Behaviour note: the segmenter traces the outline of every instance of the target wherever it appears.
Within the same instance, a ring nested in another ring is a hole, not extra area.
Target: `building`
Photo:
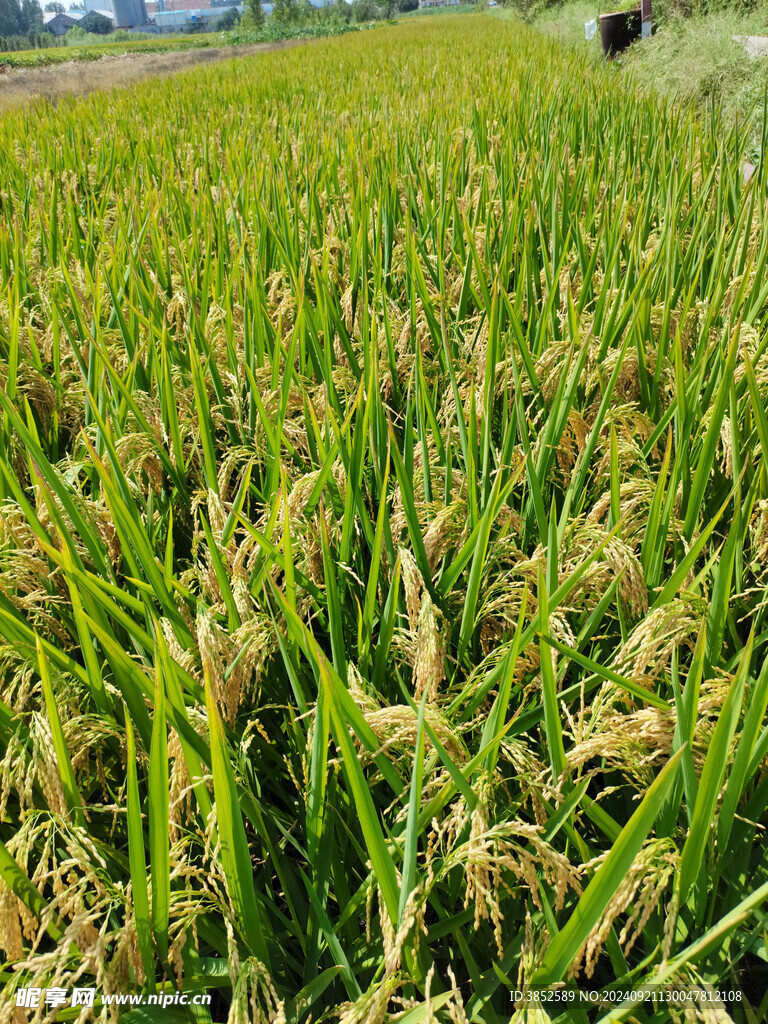
[[[79,19],[75,19],[64,13],[57,13],[44,22],[44,29],[57,37],[65,35],[67,31],[76,25]]]
[[[168,33],[175,32],[180,33],[193,31],[197,28],[210,26],[214,22],[231,6],[242,12],[242,4],[234,4],[218,6],[214,8],[173,10],[168,9],[170,0],[166,0],[166,9],[162,11],[157,9],[152,18],[160,33]]]
[[[84,9],[71,9],[59,14],[54,14],[50,12],[44,12],[43,17],[44,28],[55,36],[61,36],[75,26],[89,13],[97,13],[109,19],[115,24],[115,15],[111,9],[106,9],[97,6],[95,0],[85,0]],[[105,0],[100,0],[102,5]]]

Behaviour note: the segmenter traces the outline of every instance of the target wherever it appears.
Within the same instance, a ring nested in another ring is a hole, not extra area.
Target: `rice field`
[[[219,37],[212,35],[178,35],[170,38],[150,37],[146,34],[140,34],[134,40],[85,44],[80,46],[67,46],[62,44],[44,48],[0,52],[0,71],[10,68],[32,68],[76,62],[76,63],[98,61],[106,57],[119,57],[127,54],[150,53],[162,53],[204,48],[220,45]]]
[[[471,15],[424,20],[220,65],[54,107],[40,103],[0,119],[0,1018],[18,1024],[33,1020],[285,1024],[465,1024],[711,1021],[755,1024],[768,1019],[765,978],[768,881],[768,607],[768,220],[764,163],[745,185],[740,162],[752,132],[634,92],[629,82],[515,23]],[[179,992],[212,994],[210,1006],[117,1008],[109,997]],[[33,988],[94,988],[95,1006],[18,1006]]]

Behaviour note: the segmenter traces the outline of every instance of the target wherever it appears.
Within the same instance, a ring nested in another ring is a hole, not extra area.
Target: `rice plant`
[[[125,993],[214,992],[210,1007],[128,1010],[126,1024],[159,1021],[379,1024],[713,1020],[765,1021],[768,705],[768,341],[766,166],[744,186],[739,164],[750,132],[634,92],[627,82],[521,26],[478,16],[432,19],[209,68],[80,102],[39,105],[0,120],[0,1010],[4,1021],[117,1019],[104,997]],[[21,988],[95,986],[94,1008],[18,1008]],[[657,1001],[610,996],[648,989]]]

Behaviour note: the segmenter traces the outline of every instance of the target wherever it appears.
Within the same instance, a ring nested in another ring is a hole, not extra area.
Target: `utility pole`
[[[651,35],[651,4],[652,0],[641,0],[641,38],[649,38]]]

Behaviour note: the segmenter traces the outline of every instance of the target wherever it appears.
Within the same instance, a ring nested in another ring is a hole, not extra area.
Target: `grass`
[[[14,1004],[19,987],[95,986],[97,1020],[110,1019],[104,995],[211,990],[213,1005],[173,1014],[197,1022],[342,1020],[346,1024],[532,1020],[523,993],[551,992],[537,1020],[667,1022],[704,991],[723,1019],[746,1024],[765,1019],[768,642],[768,403],[765,166],[744,187],[739,170],[749,132],[636,91],[623,75],[520,25],[473,15],[421,21],[194,71],[178,79],[0,118],[0,986],[3,1017],[27,1020]],[[614,990],[658,992],[657,1001],[610,1000]],[[124,1014],[127,1024],[165,1019],[149,1007]]]
[[[633,46],[625,64],[640,88],[653,89],[683,100],[692,99],[702,105],[721,104],[726,119],[731,121],[747,119],[755,106],[762,108],[764,91],[768,85],[768,61],[764,58],[750,59],[742,45],[732,40],[733,35],[768,35],[768,10],[762,9],[750,15],[736,15],[725,12],[686,20],[672,19],[648,42],[646,48]]]

